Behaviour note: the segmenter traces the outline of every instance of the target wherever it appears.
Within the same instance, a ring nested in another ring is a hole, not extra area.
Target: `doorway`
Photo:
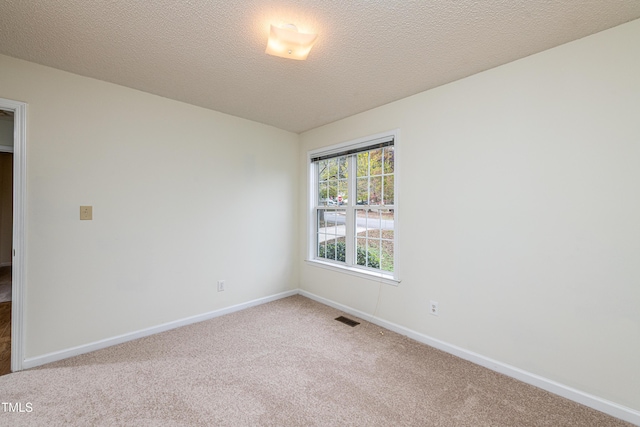
[[[10,283],[10,300],[0,304],[0,350],[5,350],[0,353],[0,373],[21,371],[24,367],[24,254],[25,205],[26,193],[25,189],[26,175],[26,125],[27,103],[0,98],[0,158],[0,189],[7,188],[4,199],[0,190],[0,269],[4,269],[0,274],[4,273],[4,280]],[[9,191],[13,192],[12,196],[8,195]]]
[[[0,376],[11,372],[11,336],[12,280],[13,220],[13,157],[14,115],[13,111],[0,110]]]

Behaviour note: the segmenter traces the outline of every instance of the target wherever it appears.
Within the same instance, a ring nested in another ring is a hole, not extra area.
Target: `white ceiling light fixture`
[[[300,33],[295,25],[289,24],[281,28],[271,25],[269,38],[267,44],[266,53],[270,55],[297,60],[305,60],[317,38],[317,34],[310,34]]]

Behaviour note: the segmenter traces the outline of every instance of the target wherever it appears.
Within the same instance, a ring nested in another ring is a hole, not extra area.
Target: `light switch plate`
[[[92,206],[80,206],[80,220],[92,220]]]

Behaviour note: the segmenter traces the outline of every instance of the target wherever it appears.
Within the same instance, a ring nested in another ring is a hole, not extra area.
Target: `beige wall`
[[[302,289],[371,314],[381,293],[376,316],[470,351],[640,411],[640,261],[640,118],[640,20],[604,32],[302,134],[300,159],[301,181],[306,181],[306,151],[399,127],[399,264],[402,283],[396,287],[322,269],[301,262],[300,281]],[[301,204],[300,253],[306,253],[305,204]],[[439,301],[440,317],[427,314],[428,300]],[[306,200],[307,190],[301,186],[301,197]]]
[[[26,358],[62,350],[297,288],[296,271],[297,214],[296,209],[298,136],[289,132],[111,84],[6,57],[0,55],[0,97],[28,103],[27,124],[26,303]],[[79,221],[79,205],[93,205],[93,221]],[[218,294],[215,284],[218,279],[227,280],[227,290]]]

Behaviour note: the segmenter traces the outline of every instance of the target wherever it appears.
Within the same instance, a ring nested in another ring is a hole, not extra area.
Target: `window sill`
[[[402,280],[396,279],[389,275],[383,275],[372,272],[368,272],[360,269],[317,260],[310,260],[308,259],[304,261],[309,265],[352,275],[380,283],[390,284],[388,285],[398,286],[401,281]]]

